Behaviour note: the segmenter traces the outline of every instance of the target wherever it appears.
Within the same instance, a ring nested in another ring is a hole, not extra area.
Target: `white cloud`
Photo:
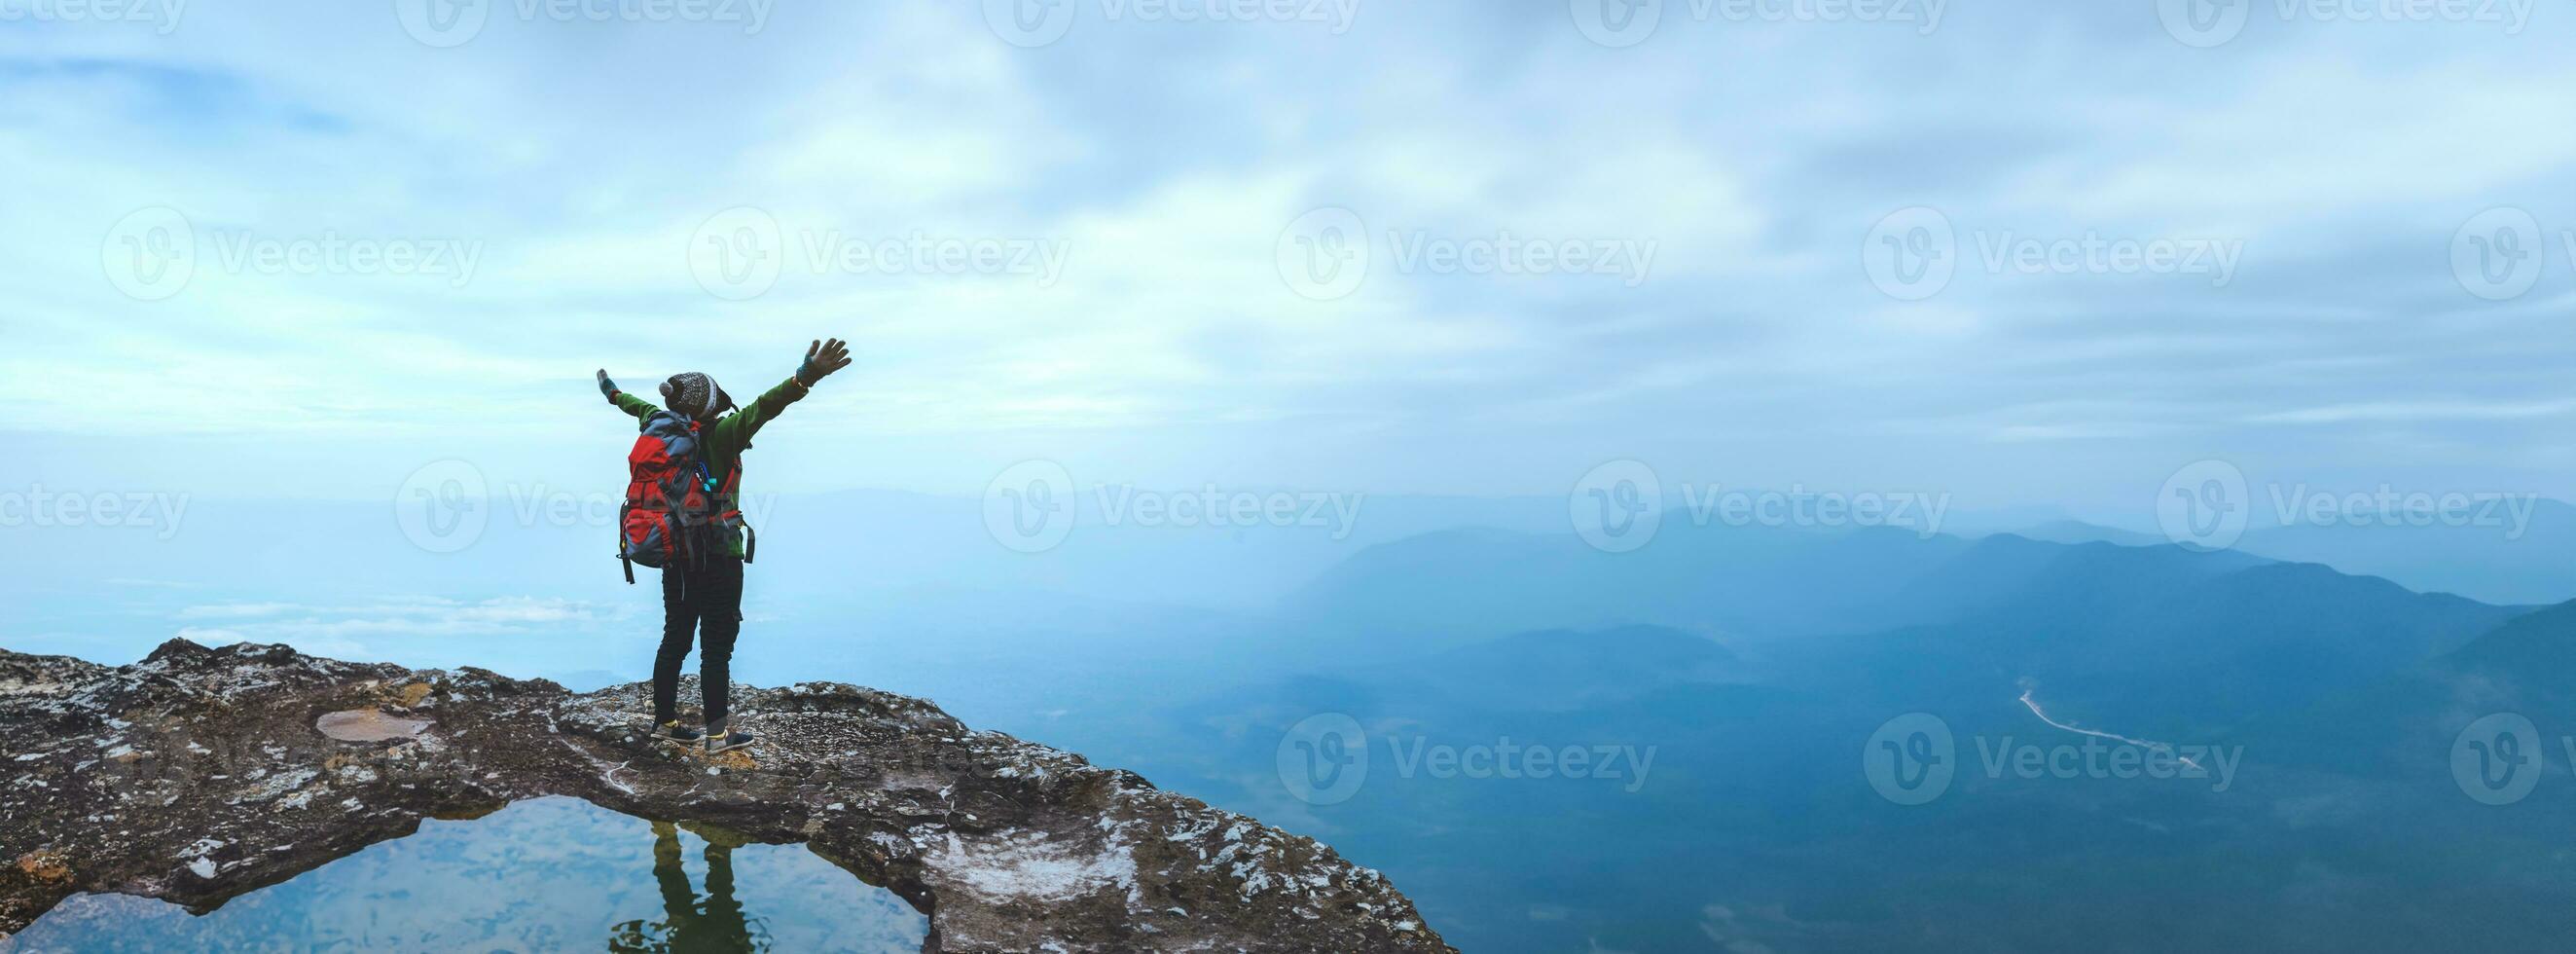
[[[995,39],[972,3],[786,8],[757,36],[696,25],[495,21],[467,47],[439,51],[411,42],[381,3],[309,8],[193,8],[178,34],[0,31],[0,163],[17,175],[0,248],[0,378],[20,383],[19,428],[124,441],[142,458],[171,434],[225,434],[307,460],[362,440],[473,439],[495,471],[560,454],[565,428],[590,424],[589,370],[638,380],[703,367],[743,394],[786,374],[807,338],[853,337],[862,362],[795,413],[835,440],[804,462],[851,484],[906,470],[972,493],[984,460],[1025,458],[1046,434],[1113,458],[1240,480],[1247,449],[1294,447],[1301,480],[1412,472],[1411,486],[1552,492],[1600,446],[1668,446],[1723,461],[1704,433],[1764,433],[1785,464],[1844,461],[1856,433],[1946,441],[1960,473],[1999,445],[2117,437],[2140,459],[2193,459],[2209,441],[2273,452],[2265,435],[2337,421],[2551,426],[2564,410],[2550,390],[2576,338],[2554,315],[2576,271],[2556,241],[2528,298],[2486,307],[2459,291],[2445,252],[2457,223],[2487,204],[2527,204],[2552,231],[2576,227],[2576,204],[2560,202],[2576,152],[2561,28],[2544,19],[2519,37],[2338,27],[2203,52],[2178,47],[2145,19],[2071,8],[1948,20],[1934,37],[1854,25],[1668,23],[1653,43],[1615,52],[1586,43],[1563,16],[1434,7],[1373,10],[1351,32],[1126,25],[1023,51]],[[1868,285],[1858,254],[1874,219],[1916,203],[1938,207],[1964,231],[2244,238],[2242,280],[2222,289],[2145,275],[1992,275],[1970,260],[1933,300],[1902,306]],[[405,277],[277,275],[209,268],[167,302],[125,299],[101,274],[101,237],[126,212],[166,203],[209,230],[445,237],[482,243],[480,270],[462,290]],[[1276,272],[1280,230],[1320,205],[1351,205],[1376,230],[1658,242],[1647,282],[1398,271],[1381,248],[1359,290],[1327,303],[1297,297]],[[1060,276],[787,274],[754,302],[715,301],[684,267],[691,230],[736,204],[767,208],[790,234],[1059,241],[1070,253]],[[345,473],[295,474],[298,486],[372,487],[383,462],[351,459]],[[2133,411],[2060,417],[2024,412],[2079,391]],[[2470,444],[2455,466],[2541,442],[2500,433]],[[2378,450],[2359,443],[2298,451],[2365,462]],[[2074,467],[2051,477],[2074,487],[2106,476]]]
[[[2370,402],[2313,407],[2255,415],[2252,420],[2261,423],[2296,424],[2324,424],[2358,422],[2491,420],[2511,420],[2560,417],[2576,412],[2576,399],[2532,401],[2438,401]]]

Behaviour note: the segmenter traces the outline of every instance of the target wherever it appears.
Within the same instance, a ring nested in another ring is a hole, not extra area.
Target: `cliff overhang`
[[[202,912],[380,842],[414,833],[423,818],[475,817],[521,799],[566,795],[638,817],[717,824],[761,842],[803,844],[867,882],[895,891],[930,919],[925,951],[1451,951],[1383,875],[1347,862],[1326,845],[1155,787],[1140,776],[998,733],[971,730],[926,701],[832,682],[736,691],[737,723],[762,735],[754,749],[715,756],[652,739],[644,684],[576,694],[545,680],[516,680],[478,669],[416,670],[311,657],[282,646],[242,644],[213,648],[175,639],[136,664],[112,668],[71,658],[0,653],[0,939],[17,932],[72,893],[119,893],[162,898]]]

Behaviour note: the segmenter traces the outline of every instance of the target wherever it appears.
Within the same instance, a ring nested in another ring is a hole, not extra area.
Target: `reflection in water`
[[[632,919],[615,926],[607,947],[618,954],[642,954],[646,952],[740,952],[772,949],[765,922],[747,916],[735,896],[731,854],[740,841],[719,829],[692,827],[692,832],[708,840],[705,850],[707,900],[701,910],[684,867],[677,825],[655,821],[654,872],[665,913],[659,920]]]
[[[0,948],[6,954],[173,951],[522,952],[591,950],[700,952],[795,951],[919,952],[927,921],[893,893],[868,885],[800,846],[746,844],[734,834],[710,826],[654,824],[562,797],[520,803],[473,821],[426,821],[415,836],[378,844],[276,886],[249,893],[200,918],[159,900],[90,894],[70,899]]]

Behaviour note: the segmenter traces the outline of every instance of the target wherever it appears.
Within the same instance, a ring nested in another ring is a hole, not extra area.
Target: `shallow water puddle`
[[[200,918],[163,901],[119,895],[83,895],[68,900],[0,948],[13,954],[65,951],[813,951],[914,952],[921,949],[927,920],[892,893],[866,884],[800,846],[741,844],[723,831],[650,822],[563,797],[526,801],[472,821],[425,821],[415,836],[379,844],[276,886],[247,894]]]

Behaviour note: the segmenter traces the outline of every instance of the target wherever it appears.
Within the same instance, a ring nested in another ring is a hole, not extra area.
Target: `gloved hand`
[[[598,386],[605,397],[613,402],[620,390],[614,382],[606,374],[602,368],[596,374]]]
[[[822,378],[852,364],[845,343],[838,338],[813,343],[795,375],[798,382],[809,387],[819,382]]]

